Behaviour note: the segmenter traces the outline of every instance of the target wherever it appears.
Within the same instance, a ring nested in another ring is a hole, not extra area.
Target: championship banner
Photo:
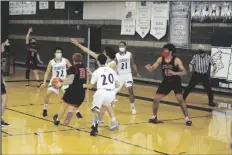
[[[22,2],[9,2],[9,15],[22,15],[22,10],[23,12],[22,6]]]
[[[122,19],[121,28],[121,35],[133,35],[135,34],[136,24],[136,2],[125,2],[125,8],[126,8],[123,15]]]
[[[190,48],[190,37],[191,39],[190,32],[190,2],[172,2],[171,5],[170,19],[169,36],[169,42],[173,44],[178,48]]]
[[[55,1],[55,9],[65,9],[65,2],[63,2]]]
[[[136,32],[143,38],[149,33],[150,29],[150,24],[151,8],[151,4],[150,2],[146,2],[142,1],[144,2],[137,2],[137,10],[136,27]]]
[[[212,47],[211,50],[211,57],[214,61],[216,65],[216,70],[214,75],[213,72],[213,66],[211,66],[211,70],[210,75],[213,81],[212,83],[218,83],[217,86],[223,88],[228,88],[232,89],[232,49],[228,47]]]
[[[191,16],[192,22],[228,22],[232,22],[232,2],[226,2],[220,1],[222,2],[192,2],[191,12]]]
[[[49,2],[41,2],[43,1],[39,2],[39,8],[40,10],[45,9],[49,9]]]
[[[22,14],[29,15],[36,14],[36,2],[29,2],[23,1],[22,4]]]
[[[153,2],[152,7],[151,23],[151,27],[150,34],[159,40],[163,37],[165,36],[167,27],[167,23],[169,19],[169,2]]]

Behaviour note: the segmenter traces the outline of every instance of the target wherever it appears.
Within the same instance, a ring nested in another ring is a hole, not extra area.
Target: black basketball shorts
[[[63,101],[70,105],[75,107],[79,107],[83,102],[85,98],[85,90],[81,90],[81,91],[70,89],[68,88],[65,92],[62,99],[63,99]]]
[[[38,68],[37,66],[37,62],[36,61],[32,61],[28,60],[26,62],[27,69],[31,69],[34,70]]]
[[[168,81],[164,80],[163,80],[161,84],[159,86],[156,93],[157,95],[161,95],[165,96],[167,95],[173,90],[176,95],[182,95],[182,89],[181,80]]]

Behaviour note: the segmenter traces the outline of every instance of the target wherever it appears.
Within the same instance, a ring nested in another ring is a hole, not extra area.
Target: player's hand
[[[171,70],[169,70],[168,73],[169,76],[176,75],[177,75],[176,72],[175,72]]]
[[[28,31],[28,32],[32,33],[30,32],[33,32],[33,28],[31,26]]]
[[[40,64],[44,64],[43,61],[39,61]]]
[[[83,84],[83,88],[87,88],[87,85],[85,84]]]
[[[62,83],[60,82],[58,82],[55,87],[55,88],[60,89],[62,87]]]
[[[145,66],[146,70],[150,72],[152,71],[152,66],[149,64]]]
[[[71,39],[71,43],[76,44],[74,45],[78,45],[80,43],[76,40],[78,39],[72,38]]]
[[[46,87],[46,83],[44,83],[39,87],[41,88],[45,88]]]

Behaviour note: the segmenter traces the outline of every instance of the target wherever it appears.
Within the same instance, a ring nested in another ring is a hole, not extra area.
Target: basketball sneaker
[[[133,115],[135,115],[137,113],[135,107],[132,107],[131,110]]]
[[[114,130],[118,129],[119,125],[120,124],[116,121],[114,121],[112,122],[111,123],[110,129],[111,131]]]
[[[47,109],[43,109],[43,117],[46,118],[47,116]]]
[[[58,115],[59,114],[55,114],[53,117],[54,125],[58,126],[60,123],[60,121],[57,121]]]
[[[2,120],[1,121],[1,125],[2,127],[6,126],[10,126],[11,125],[7,123]]]
[[[158,120],[157,117],[158,116],[153,116],[149,119],[149,123],[160,124],[158,123],[163,123],[163,122]]]
[[[186,120],[186,124],[187,126],[191,126],[192,124],[192,122],[190,118],[186,117],[185,120]]]
[[[91,129],[92,129],[90,133],[90,136],[97,136],[98,134],[98,123],[95,123],[95,125],[92,125]]]
[[[83,118],[83,117],[80,112],[77,112],[76,115],[77,118]]]

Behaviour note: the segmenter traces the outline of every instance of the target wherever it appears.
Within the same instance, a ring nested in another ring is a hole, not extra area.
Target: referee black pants
[[[210,86],[210,78],[208,74],[202,74],[195,72],[193,72],[193,73],[188,86],[185,88],[183,96],[184,100],[186,100],[186,99],[193,88],[195,88],[196,85],[200,82],[201,82],[207,92],[208,97],[209,101],[213,101],[214,96],[212,90]]]

